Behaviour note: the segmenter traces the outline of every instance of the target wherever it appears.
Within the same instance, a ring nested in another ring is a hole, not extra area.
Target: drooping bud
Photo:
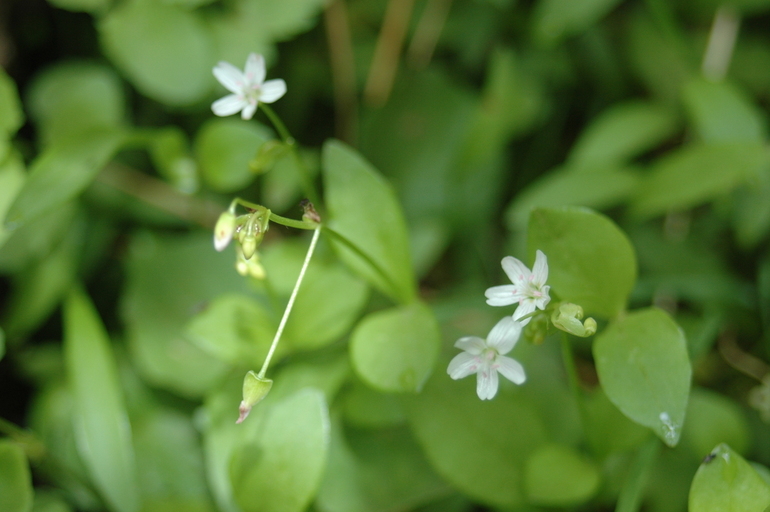
[[[249,414],[254,405],[255,405],[265,398],[272,386],[273,382],[271,379],[262,378],[252,371],[249,371],[244,378],[243,389],[243,399],[239,407],[239,417],[236,423],[238,424],[243,422]]]
[[[592,318],[585,319],[585,322],[580,322],[584,314],[582,307],[578,305],[570,303],[563,303],[551,314],[551,320],[555,327],[576,336],[583,337],[587,337],[592,335],[596,332],[597,326],[596,321]]]
[[[247,233],[241,243],[244,259],[248,260],[255,254],[257,247],[257,240],[256,236],[252,233]]]
[[[311,223],[320,224],[321,220],[320,216],[315,209],[313,203],[306,199],[303,199],[300,204],[303,210],[303,221]]]
[[[224,211],[219,217],[214,230],[214,245],[216,250],[220,252],[225,249],[232,239],[236,228],[236,217],[231,211]]]

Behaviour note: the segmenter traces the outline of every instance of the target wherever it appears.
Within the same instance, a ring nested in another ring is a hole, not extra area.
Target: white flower
[[[544,310],[550,300],[549,293],[550,286],[545,285],[548,277],[547,257],[541,251],[537,249],[535,262],[532,272],[519,260],[510,256],[505,257],[502,261],[502,267],[513,284],[492,287],[486,290],[487,304],[494,306],[504,306],[519,303],[513,317],[517,320],[533,312],[537,308]],[[521,322],[525,325],[529,322],[529,318]]]
[[[281,98],[286,92],[286,83],[281,79],[264,81],[266,73],[264,57],[251,52],[248,57],[243,72],[228,62],[220,61],[213,69],[213,73],[219,82],[226,88],[233,93],[216,101],[212,105],[212,111],[219,116],[226,116],[234,114],[240,111],[244,120],[251,119],[256,111],[259,102],[272,103]]]
[[[511,351],[519,339],[522,329],[522,324],[511,317],[505,317],[496,324],[487,337],[486,341],[476,337],[464,337],[455,342],[455,347],[464,351],[453,358],[448,367],[447,372],[453,380],[457,380],[477,372],[477,393],[480,399],[485,400],[491,399],[496,395],[498,387],[498,372],[511,381],[517,384],[521,384],[527,379],[522,365],[513,359],[504,355]]]

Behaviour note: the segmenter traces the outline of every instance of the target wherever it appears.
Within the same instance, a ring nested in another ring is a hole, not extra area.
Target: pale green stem
[[[629,472],[621,490],[616,507],[615,512],[638,512],[640,508],[645,489],[660,447],[660,443],[656,437],[652,436],[649,440],[640,447],[633,461]]]
[[[577,406],[581,421],[583,433],[587,433],[589,427],[588,422],[588,415],[579,382],[577,370],[571,345],[567,333],[562,333],[561,347],[563,360],[567,374],[569,384],[572,394]]]
[[[258,375],[259,379],[264,379],[268,366],[279,341],[287,321],[306,271],[316,246],[320,233],[320,227],[316,227],[310,245],[298,277],[288,303],[285,310],[264,363]]]

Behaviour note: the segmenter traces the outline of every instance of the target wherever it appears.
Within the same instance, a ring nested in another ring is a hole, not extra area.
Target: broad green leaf
[[[404,217],[392,188],[369,163],[353,150],[338,141],[332,141],[325,144],[323,150],[323,170],[326,201],[329,217],[328,225],[355,247],[355,251],[335,236],[332,240],[346,263],[368,280],[381,291],[400,303],[408,303],[414,301],[416,292],[408,244],[408,236]]]
[[[627,237],[609,218],[587,209],[571,208],[552,209],[538,208],[531,213],[528,231],[528,249],[533,261],[536,250],[541,250],[548,258],[549,273],[548,282],[554,292],[560,299],[580,305],[587,315],[596,315],[610,319],[625,309],[628,296],[636,281],[636,259],[634,251]]]
[[[120,4],[97,24],[100,38],[105,53],[137,88],[141,92],[151,98],[169,105],[186,105],[199,101],[209,92],[214,81],[211,70],[215,62],[212,42],[204,24],[197,12],[188,11],[178,7],[151,0],[130,0]]]
[[[444,371],[439,371],[427,384],[423,393],[406,399],[408,418],[415,436],[437,472],[460,491],[483,503],[501,507],[515,507],[524,504],[523,483],[525,462],[546,440],[546,427],[532,406],[520,394],[502,391],[491,402],[480,401],[475,392],[475,379],[452,381]]]
[[[532,210],[537,207],[583,206],[598,209],[602,209],[618,205],[632,193],[639,182],[639,174],[630,169],[611,167],[598,168],[590,172],[583,172],[583,169],[568,167],[551,171],[515,197],[506,210],[506,221],[510,229],[525,231]]]
[[[119,131],[97,131],[76,139],[64,141],[51,145],[38,156],[32,164],[24,184],[6,215],[5,226],[13,229],[45,213],[62,207],[66,202],[80,194],[93,180],[101,169],[114,155],[126,140],[127,133]]]
[[[582,168],[587,172],[603,169],[605,164],[623,163],[652,149],[673,135],[678,127],[677,119],[670,109],[651,103],[635,101],[614,105],[597,116],[583,131],[573,147],[568,159],[568,165]]]
[[[24,117],[16,86],[12,79],[8,76],[4,69],[0,68],[0,164],[4,160],[10,147],[9,140],[21,126],[24,122]]]
[[[255,5],[254,9],[258,12],[260,17],[258,25],[253,29],[267,32],[273,41],[282,41],[312,28],[316,23],[316,17],[322,10],[326,4],[324,0],[288,0],[278,3],[268,0],[251,0]]]
[[[555,507],[562,507],[584,503],[594,495],[598,489],[601,479],[598,467],[591,460],[566,445],[549,444],[541,447],[531,455],[526,464],[524,480],[524,485],[529,501],[534,504]]]
[[[419,392],[433,369],[439,349],[440,332],[435,317],[429,308],[420,301],[411,304],[369,314],[357,326],[351,335],[350,354],[354,369],[362,380],[374,388],[386,392]]]
[[[181,128],[174,126],[168,126],[150,135],[149,152],[155,166],[159,172],[170,184],[183,193],[190,194],[195,192],[199,189],[198,167],[192,156],[188,137]]]
[[[605,457],[610,454],[628,451],[642,444],[649,436],[649,430],[632,421],[619,411],[617,407],[612,404],[599,386],[591,395],[585,398],[585,408],[588,420],[586,431],[589,443],[594,453],[600,456]]]
[[[729,444],[734,451],[740,454],[746,454],[750,443],[750,429],[742,409],[733,401],[721,395],[702,388],[694,388],[690,397],[686,415],[687,421],[682,432],[682,444],[690,449],[696,461],[702,460],[716,444],[723,442]]]
[[[28,103],[31,117],[39,131],[43,144],[48,145],[58,141],[74,139],[89,131],[100,129],[110,129],[119,127],[124,123],[125,113],[125,100],[122,83],[114,70],[106,66],[88,62],[67,61],[47,69],[36,77],[29,90]]]
[[[74,397],[76,433],[80,454],[89,470],[92,481],[111,508],[119,512],[135,512],[139,510],[139,497],[135,474],[134,455],[130,434],[130,428],[119,381],[116,364],[108,336],[94,307],[82,290],[76,289],[70,293],[64,304],[64,353],[68,379]]]
[[[617,319],[595,338],[593,352],[601,385],[610,400],[630,419],[653,430],[668,446],[675,446],[679,441],[687,407],[692,372],[687,353],[686,341],[680,327],[663,311],[656,308],[635,311]]]
[[[665,158],[660,159],[642,182],[637,195],[631,203],[631,209],[637,216],[646,217],[662,214],[672,210],[683,210],[713,199],[726,193],[755,176],[761,170],[770,164],[770,153],[763,144],[708,144],[706,145],[690,145],[669,153]]]
[[[343,398],[343,412],[346,423],[356,426],[367,428],[379,428],[396,426],[404,423],[406,419],[404,409],[398,395],[390,393],[380,393],[365,385],[356,379],[347,386]]]
[[[17,152],[12,152],[4,158],[0,153],[0,224],[0,249],[11,234],[5,227],[4,222],[7,212],[26,179],[25,167],[21,157]]]
[[[0,509],[4,512],[31,512],[34,494],[31,475],[27,459],[21,446],[7,439],[1,439],[0,444]]]
[[[541,42],[549,45],[557,42],[565,37],[581,33],[597,22],[614,8],[621,0],[584,0],[576,3],[570,0],[539,0],[534,11],[533,28],[536,38]]]
[[[236,501],[243,512],[302,512],[307,508],[319,488],[326,463],[329,441],[329,422],[327,406],[323,394],[316,389],[303,389],[271,406],[262,420],[243,424],[249,436],[233,455],[231,463],[231,477]]]
[[[368,297],[367,285],[359,278],[353,276],[336,259],[331,263],[315,256],[309,266],[296,298],[292,312],[286,325],[285,336],[292,350],[312,350],[332,343],[349,331],[359,317]],[[267,273],[267,278],[275,290],[288,299],[294,286],[306,254],[309,241],[305,238],[295,243],[286,241],[279,244],[273,244],[266,249],[262,259]]]
[[[187,337],[200,348],[218,359],[234,366],[260,366],[267,353],[278,325],[276,320],[270,312],[266,310],[265,306],[247,295],[225,294],[217,297],[208,304],[204,310],[193,318],[188,324],[186,330]],[[279,344],[275,357],[277,362],[285,352],[285,344]]]
[[[132,241],[127,261],[126,280],[127,286],[122,298],[122,314],[134,363],[142,376],[154,385],[168,389],[187,397],[199,397],[217,383],[229,369],[229,365],[213,357],[195,344],[186,336],[185,328],[190,320],[210,301],[224,293],[247,293],[246,283],[233,267],[234,256],[231,251],[214,252],[211,233],[202,233],[185,236],[160,236],[140,232]]]
[[[696,131],[705,143],[761,143],[767,139],[767,119],[762,113],[740,89],[728,82],[715,82],[700,78],[696,78],[685,85],[683,89],[683,101]]]
[[[72,512],[74,511],[58,490],[37,489],[35,494],[32,512]]]
[[[770,194],[770,167],[761,170],[756,178],[741,186],[737,187],[733,194],[733,227],[738,245],[743,249],[751,249],[761,242],[770,230],[770,201],[766,201]]]
[[[720,444],[705,458],[693,479],[689,495],[689,512],[750,512],[763,511],[770,506],[770,487],[754,469],[736,452],[726,444]]]
[[[161,2],[166,4],[173,5],[178,5],[190,9],[209,4],[216,0],[161,0]]]
[[[202,126],[195,139],[194,148],[204,182],[213,190],[224,193],[230,193],[242,189],[256,178],[256,174],[250,170],[249,163],[255,156],[260,146],[270,138],[269,131],[263,127],[238,119],[215,119],[208,121]]]

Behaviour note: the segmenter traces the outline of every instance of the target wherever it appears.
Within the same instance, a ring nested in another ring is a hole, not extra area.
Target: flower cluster
[[[235,237],[238,242],[236,268],[239,273],[244,276],[250,275],[255,278],[260,279],[264,278],[265,274],[257,253],[257,248],[261,242],[269,226],[270,211],[264,208],[254,210],[244,215],[236,216],[232,208],[222,213],[217,221],[214,231],[214,245],[216,250],[222,252]]]
[[[502,267],[513,284],[492,287],[486,290],[487,304],[494,306],[518,305],[512,317],[505,317],[494,326],[485,340],[477,337],[465,337],[458,340],[454,346],[464,351],[452,359],[447,370],[451,378],[456,380],[477,373],[477,394],[481,400],[490,400],[496,395],[498,387],[498,372],[516,384],[522,384],[526,379],[526,374],[521,364],[505,355],[512,350],[520,338],[523,327],[530,321],[532,313],[537,309],[544,310],[550,299],[549,292],[550,288],[546,283],[548,276],[548,266],[545,254],[538,250],[532,272],[518,259],[508,256],[502,260]]]

